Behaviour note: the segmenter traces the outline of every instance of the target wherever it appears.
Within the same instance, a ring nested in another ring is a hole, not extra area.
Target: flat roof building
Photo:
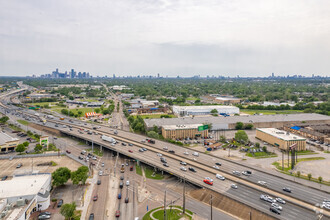
[[[330,123],[330,116],[312,113],[303,113],[299,114],[285,114],[263,115],[255,115],[239,116],[221,117],[223,116],[216,117],[212,116],[198,117],[191,117],[171,118],[149,119],[144,120],[147,129],[152,129],[155,124],[157,127],[161,127],[164,125],[178,125],[201,124],[212,124],[212,130],[218,130],[235,129],[236,123],[238,122],[242,122],[246,124],[250,123],[254,125],[255,128],[260,127],[264,128],[271,127],[278,128],[282,127],[286,124],[291,123],[300,123],[303,121],[306,123],[312,122],[317,123]]]
[[[208,135],[208,130],[198,131],[198,128],[199,126],[203,126],[203,124],[191,124],[189,125],[166,125],[162,126],[162,136],[166,139],[180,139],[200,137],[207,137]]]
[[[297,150],[299,151],[306,150],[306,139],[297,135],[291,133],[286,131],[280,130],[273,128],[257,128],[256,131],[256,138],[257,138],[274,146],[279,147],[279,149],[285,150],[287,151],[291,145],[296,144],[297,144],[296,149]]]
[[[186,116],[195,115],[193,116],[200,115],[209,115],[213,109],[216,109],[220,115],[220,113],[229,114],[239,114],[239,108],[234,106],[213,105],[208,105],[206,106],[173,106],[173,113],[179,116]]]
[[[3,152],[14,151],[16,147],[19,143],[19,139],[11,137],[11,136],[3,132],[0,132],[0,152]]]
[[[11,180],[0,181],[0,215],[4,216],[5,219],[12,219],[23,220],[28,219],[33,212],[45,210],[49,207],[50,203],[51,173],[44,173],[42,174],[37,174],[14,176]]]

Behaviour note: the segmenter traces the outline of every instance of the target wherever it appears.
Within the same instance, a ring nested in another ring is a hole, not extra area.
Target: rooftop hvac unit
[[[25,205],[25,201],[22,199],[18,199],[16,203],[16,204],[18,207],[23,206]]]
[[[7,216],[7,211],[3,211],[2,213],[1,211],[0,218],[5,218],[6,214]]]

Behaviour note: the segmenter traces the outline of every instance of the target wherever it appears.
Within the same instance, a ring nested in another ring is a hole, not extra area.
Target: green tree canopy
[[[235,128],[237,130],[242,130],[244,125],[242,122],[237,122]]]
[[[18,146],[17,144],[16,150],[15,148],[16,152],[17,152],[21,153],[25,151],[26,149],[26,148],[23,144],[19,144]]]
[[[250,124],[245,124],[244,129],[251,130],[253,128],[253,124],[249,123]]]
[[[236,141],[240,141],[244,142],[244,143],[248,141],[249,139],[245,131],[241,130],[238,130],[235,134],[235,139]]]
[[[80,184],[80,183],[84,185],[88,177],[88,174],[89,170],[87,166],[82,166],[80,167],[75,171],[71,173],[71,179],[74,185],[75,184]]]
[[[29,145],[29,143],[30,142],[26,141],[22,144],[26,147],[30,146]]]
[[[52,173],[53,185],[56,186],[64,185],[70,178],[71,176],[71,171],[66,167],[60,167]]]
[[[159,138],[159,134],[154,131],[149,131],[148,133],[147,131],[147,136],[153,138],[158,139]]]
[[[9,117],[8,116],[4,116],[0,118],[0,123],[6,123],[9,119]]]
[[[35,152],[40,152],[42,149],[42,145],[38,144],[37,143],[34,149]]]
[[[61,215],[65,217],[65,219],[69,219],[69,220],[73,219],[76,208],[76,206],[75,202],[71,203],[70,203],[62,205],[61,209],[60,210]]]
[[[217,114],[218,113],[217,109],[212,109],[211,112],[213,114]]]

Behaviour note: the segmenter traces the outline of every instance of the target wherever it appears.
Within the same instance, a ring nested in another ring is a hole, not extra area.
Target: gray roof
[[[10,141],[16,141],[20,139],[14,138],[5,133],[1,132],[0,133],[0,145],[4,145],[6,143]]]
[[[252,115],[244,116],[216,117],[212,116],[202,117],[198,117],[190,118],[192,117],[174,118],[147,119],[144,120],[147,127],[149,128],[155,125],[159,127],[163,125],[174,125],[195,124],[212,123],[213,127],[218,124],[232,124],[238,122],[248,123],[267,122],[273,122],[308,121],[319,121],[321,120],[330,121],[330,116],[312,113],[300,114],[285,114],[263,115]]]

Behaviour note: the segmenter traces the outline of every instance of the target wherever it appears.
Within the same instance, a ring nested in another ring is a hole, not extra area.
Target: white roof
[[[200,106],[173,106],[173,108],[176,108],[182,110],[180,111],[195,110],[202,110],[223,109],[238,109],[238,107],[234,106],[217,105],[202,105]]]
[[[35,195],[39,193],[42,188],[51,176],[51,174],[40,174],[36,175],[33,175],[17,176],[10,180],[2,181],[0,181],[0,198],[9,198],[19,196],[21,197],[29,195]]]
[[[223,101],[230,100],[241,100],[239,98],[231,97],[218,97],[215,99],[221,100],[225,100]]]
[[[276,129],[274,128],[257,128],[257,130],[258,130],[265,133],[273,136],[280,139],[287,141],[293,141],[302,140],[306,140],[306,139],[302,137],[285,131]]]
[[[8,142],[13,141],[17,141],[20,139],[14,138],[5,133],[1,132],[0,133],[0,145],[3,145]]]
[[[176,130],[191,129],[196,129],[200,126],[203,126],[203,124],[190,124],[186,125],[163,125],[162,127],[166,130]]]

